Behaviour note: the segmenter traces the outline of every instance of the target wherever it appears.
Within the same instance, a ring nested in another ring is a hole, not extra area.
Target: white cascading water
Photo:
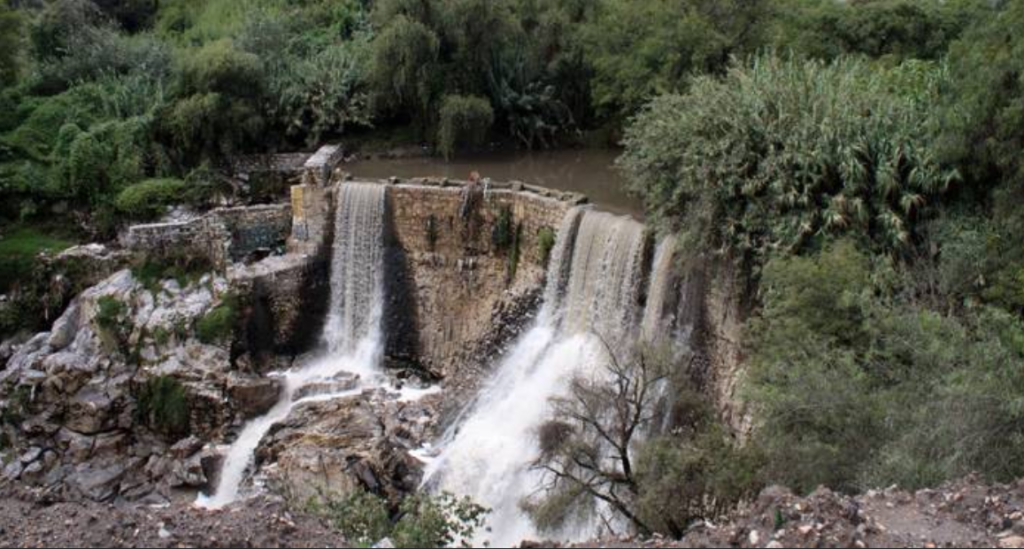
[[[657,342],[664,333],[666,312],[674,271],[676,256],[676,240],[670,237],[664,239],[658,244],[653,260],[646,306],[641,324],[641,339],[646,342]]]
[[[331,302],[324,334],[329,354],[307,366],[281,374],[283,389],[279,402],[267,414],[248,423],[231,446],[226,456],[217,488],[212,496],[200,495],[197,504],[208,509],[221,508],[237,500],[246,472],[253,463],[254,453],[262,439],[273,425],[285,419],[297,404],[318,400],[324,400],[359,394],[367,387],[379,385],[384,377],[379,367],[382,348],[382,329],[381,324],[383,300],[385,188],[381,185],[360,183],[346,183],[341,186],[337,204],[331,282]],[[344,392],[310,397],[294,401],[297,392],[311,382],[329,380],[342,374],[357,376],[360,381],[356,388]]]
[[[427,466],[426,483],[433,489],[468,496],[492,510],[488,518],[488,531],[479,533],[472,545],[510,546],[539,535],[519,504],[540,489],[541,474],[529,467],[539,454],[535,432],[550,415],[550,399],[566,393],[572,377],[582,371],[597,371],[608,357],[603,341],[612,346],[634,340],[640,318],[639,303],[643,280],[645,237],[643,227],[633,220],[593,211],[572,210],[563,222],[551,260],[544,305],[536,323],[514,346],[466,414],[446,435],[439,456]],[[583,540],[596,533],[596,523],[579,524],[557,535],[565,541]]]

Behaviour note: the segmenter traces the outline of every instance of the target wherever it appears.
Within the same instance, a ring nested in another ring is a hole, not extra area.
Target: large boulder
[[[232,407],[246,418],[251,418],[263,415],[269,411],[280,400],[283,388],[281,380],[277,378],[256,378],[234,374],[227,379],[227,391]]]

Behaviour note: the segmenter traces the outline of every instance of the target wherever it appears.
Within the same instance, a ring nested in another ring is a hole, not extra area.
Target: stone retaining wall
[[[240,260],[257,251],[282,247],[291,232],[291,209],[289,205],[269,205],[248,207],[216,209],[203,216],[180,222],[138,225],[130,227],[123,240],[125,247],[132,251],[149,255],[163,256],[184,253],[206,257],[219,268],[224,268],[231,262]]]

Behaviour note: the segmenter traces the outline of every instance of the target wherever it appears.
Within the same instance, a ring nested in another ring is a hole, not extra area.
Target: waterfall
[[[549,266],[545,302],[535,324],[501,361],[496,372],[459,423],[443,437],[441,454],[427,467],[425,483],[433,489],[468,496],[492,510],[488,518],[489,532],[480,533],[472,542],[477,547],[488,541],[492,546],[507,546],[538,536],[530,520],[519,507],[522,500],[540,489],[541,475],[529,467],[538,454],[535,431],[550,415],[550,398],[566,394],[569,382],[577,372],[597,370],[607,358],[602,338],[611,346],[638,332],[646,239],[642,225],[630,219],[588,210],[570,210],[560,228]],[[581,523],[560,534],[566,540],[582,540],[596,533],[593,524]]]
[[[676,257],[676,240],[670,237],[664,239],[658,244],[652,265],[649,288],[646,305],[641,326],[641,336],[643,341],[656,343],[663,333],[667,313],[669,309],[674,273],[674,264]]]
[[[331,354],[351,353],[380,324],[383,282],[385,190],[381,185],[361,183],[348,183],[341,186],[336,211],[334,246],[331,273],[331,302],[324,337]]]
[[[285,419],[297,404],[319,400],[325,400],[358,394],[366,387],[379,384],[383,376],[379,368],[383,340],[381,322],[383,305],[385,188],[380,185],[360,183],[345,183],[340,188],[336,203],[337,207],[331,276],[331,299],[327,322],[323,334],[328,351],[327,355],[308,365],[279,375],[282,383],[282,393],[278,402],[267,414],[248,423],[231,446],[225,458],[217,488],[212,496],[200,495],[196,504],[209,509],[221,508],[237,500],[246,472],[252,466],[255,449],[273,425]],[[359,377],[360,383],[354,389],[335,394],[321,395],[294,400],[300,389],[312,382],[328,380],[343,375]]]

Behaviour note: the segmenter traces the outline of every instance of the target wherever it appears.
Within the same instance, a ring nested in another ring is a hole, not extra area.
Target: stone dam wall
[[[546,231],[556,232],[568,209],[586,202],[583,196],[517,183],[470,183],[445,180],[421,179],[369,182],[387,187],[386,224],[386,356],[391,368],[411,368],[446,382],[450,403],[472,393],[494,360],[536,316],[547,271],[539,236]],[[214,210],[202,217],[179,223],[133,226],[126,239],[129,249],[149,254],[184,253],[204,254],[216,265],[226,267],[244,304],[242,324],[233,354],[250,362],[257,371],[279,368],[279,356],[296,356],[318,345],[330,293],[329,270],[337,184],[321,185],[321,167],[308,170],[305,184],[292,186],[290,204]],[[738,434],[749,430],[749,418],[736,393],[743,371],[742,332],[744,309],[727,267],[701,264],[680,279],[677,290],[687,293],[678,316],[696,327],[694,346],[701,349],[698,374],[707,392],[718,402],[720,412]],[[496,246],[493,235],[505,217],[516,235],[516,249]],[[242,260],[266,251],[286,252],[255,262]]]
[[[569,209],[581,201],[581,197],[533,192],[525,189],[473,187],[422,181],[388,186],[388,258],[387,355],[396,362],[407,363],[445,380],[448,390],[457,393],[474,389],[483,368],[531,320],[538,306],[546,272],[546,262],[539,237],[544,231],[555,232]],[[503,248],[496,245],[494,235],[504,219],[511,222],[514,243]]]

